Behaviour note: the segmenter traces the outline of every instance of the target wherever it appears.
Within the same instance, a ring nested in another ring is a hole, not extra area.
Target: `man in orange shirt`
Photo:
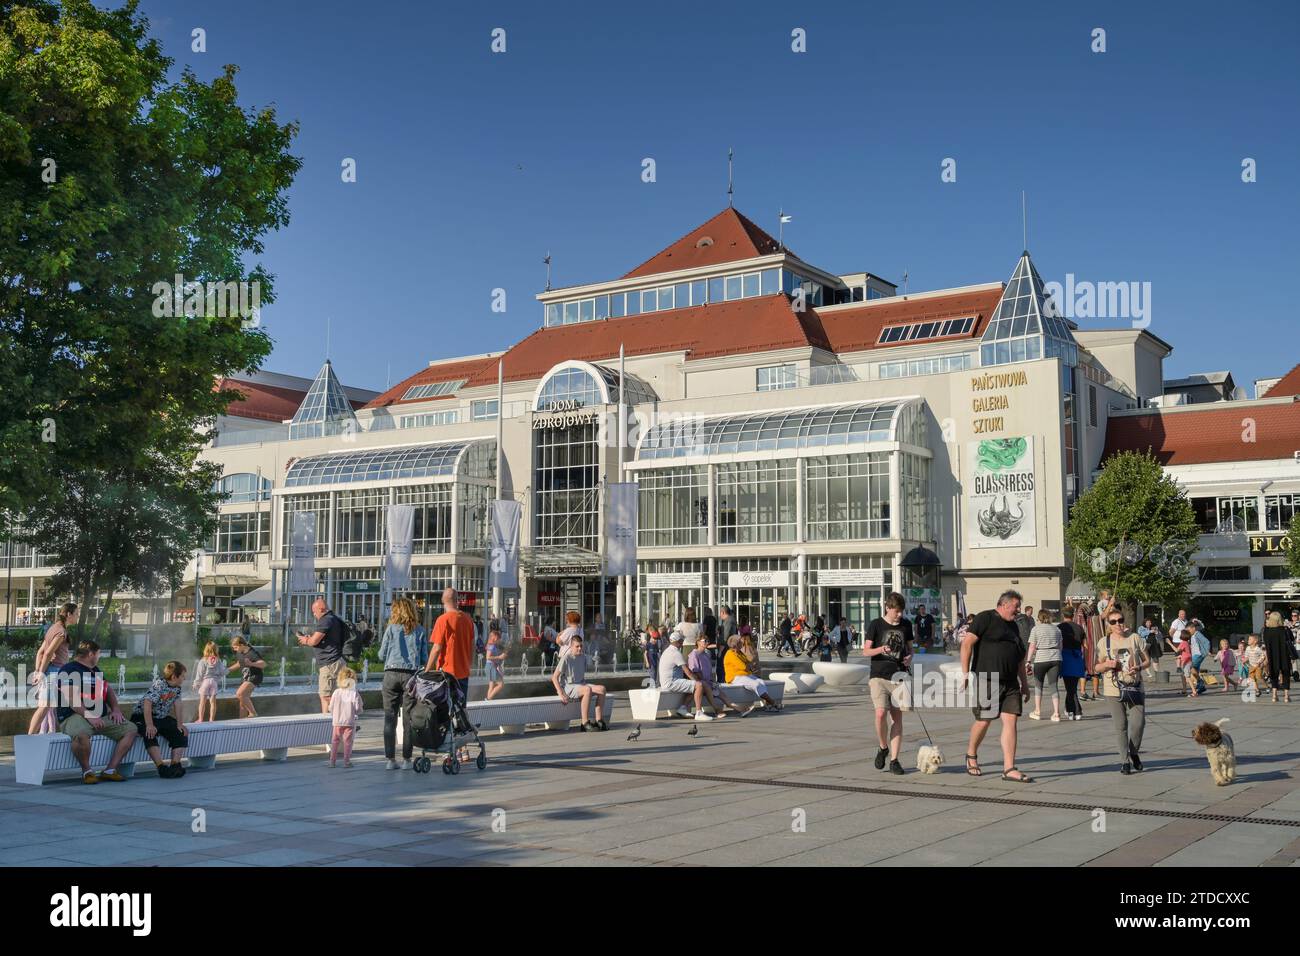
[[[455,589],[447,587],[442,594],[443,612],[435,622],[430,640],[430,669],[443,671],[454,677],[453,684],[462,704],[467,703],[470,672],[474,649],[474,630],[470,617],[458,609]]]

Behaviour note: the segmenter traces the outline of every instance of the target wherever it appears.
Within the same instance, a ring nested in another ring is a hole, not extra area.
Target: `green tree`
[[[1296,515],[1292,520],[1286,538],[1284,554],[1288,573],[1300,583],[1300,515]]]
[[[273,109],[245,110],[238,105],[233,65],[208,83],[186,70],[177,79],[133,0],[116,9],[101,10],[88,0],[0,0],[0,390],[0,512],[21,523],[23,535],[65,566],[64,585],[84,598],[105,591],[173,584],[198,539],[210,532],[212,470],[195,466],[214,420],[238,393],[213,388],[216,378],[260,366],[271,345],[255,314],[232,312],[188,283],[246,283],[264,306],[274,300],[271,277],[258,262],[265,234],[288,223],[285,194],[302,162],[288,151],[297,126],[277,123]],[[169,288],[182,275],[186,309],[176,316]]]
[[[1065,537],[1074,554],[1075,575],[1099,590],[1110,589],[1119,603],[1133,608],[1139,601],[1171,606],[1183,601],[1192,578],[1190,556],[1196,551],[1199,528],[1185,493],[1150,453],[1125,452],[1108,459],[1097,480],[1073,505]]]

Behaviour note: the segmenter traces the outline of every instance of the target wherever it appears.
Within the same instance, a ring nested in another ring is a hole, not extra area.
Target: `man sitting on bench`
[[[115,695],[97,666],[100,655],[100,646],[92,640],[83,640],[78,644],[75,657],[61,668],[58,677],[59,706],[57,710],[58,730],[71,738],[71,752],[81,766],[84,784],[94,784],[104,780],[119,782],[126,779],[117,768],[135,743],[137,732],[135,725],[127,721],[121,712]],[[105,769],[96,775],[90,768],[91,736],[104,736],[116,741],[117,745]]]
[[[682,653],[682,646],[685,636],[682,629],[687,625],[680,625],[669,634],[670,645],[662,653],[659,659],[658,681],[661,692],[693,695],[694,701],[694,712],[684,702],[677,710],[677,714],[688,718],[694,715],[697,720],[712,720],[702,709],[704,690],[701,682],[691,675],[685,658]],[[690,624],[693,638],[698,631],[698,625]]]
[[[588,684],[585,679],[587,659],[583,651],[582,636],[576,633],[570,636],[567,646],[552,676],[552,682],[556,689],[561,702],[567,705],[574,697],[580,700],[580,728],[583,732],[608,730],[607,722],[603,719],[603,701],[606,694],[606,686]],[[589,720],[589,708],[594,699],[597,720]]]

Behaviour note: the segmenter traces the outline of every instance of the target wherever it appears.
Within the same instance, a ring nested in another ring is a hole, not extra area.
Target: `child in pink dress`
[[[337,688],[330,701],[330,708],[333,720],[333,730],[328,767],[335,768],[340,742],[343,749],[344,768],[351,768],[351,753],[358,719],[363,709],[362,699],[356,688],[355,672],[346,666],[338,673]]]
[[[1230,647],[1227,639],[1221,639],[1218,657],[1224,682],[1223,692],[1228,693],[1229,685],[1240,686],[1239,682],[1233,677],[1236,667],[1236,661],[1235,656]]]

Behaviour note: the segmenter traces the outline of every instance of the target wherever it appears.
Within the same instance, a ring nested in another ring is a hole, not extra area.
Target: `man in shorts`
[[[312,602],[312,613],[316,619],[314,632],[309,636],[299,632],[298,639],[299,645],[312,647],[318,668],[318,693],[321,701],[323,713],[331,713],[331,698],[337,687],[338,674],[344,666],[342,651],[346,636],[346,628],[342,620],[330,610],[324,596],[319,596]]]
[[[58,730],[71,738],[71,751],[82,768],[84,784],[95,784],[101,781],[121,782],[127,778],[117,769],[137,739],[137,728],[123,716],[114,693],[97,666],[100,655],[100,646],[90,639],[78,643],[75,657],[60,669],[57,680],[59,706],[56,712]],[[92,736],[103,736],[118,742],[104,770],[97,774],[90,770],[91,740]]]
[[[1009,782],[1032,783],[1032,779],[1015,766],[1017,743],[1017,720],[1029,695],[1025,665],[1026,648],[1022,645],[1017,621],[1022,599],[1018,592],[1009,589],[999,596],[996,608],[976,615],[963,640],[961,650],[962,674],[975,678],[975,692],[979,701],[973,709],[975,720],[971,730],[965,770],[971,776],[982,776],[978,763],[978,749],[988,731],[991,721],[1000,718],[1002,723],[1001,740],[1004,763],[1002,779]]]
[[[905,671],[911,661],[913,636],[912,623],[902,616],[906,599],[900,594],[892,591],[885,600],[883,617],[873,620],[864,635],[863,656],[871,659],[869,687],[875,712],[875,724],[879,749],[874,762],[876,769],[883,770],[888,757],[890,773],[901,776],[904,772],[899,759],[902,735],[902,711],[893,701],[892,692],[896,686],[895,675]]]
[[[685,702],[677,709],[677,713],[688,718],[694,716],[696,720],[705,721],[714,719],[702,711],[704,690],[702,682],[690,673],[686,660],[682,652],[684,634],[680,628],[674,628],[669,635],[669,645],[660,655],[658,667],[659,688],[665,692],[691,694],[694,700],[694,713]]]
[[[575,699],[580,701],[580,728],[583,732],[608,730],[608,726],[603,717],[603,703],[606,693],[606,686],[589,684],[585,678],[587,659],[583,652],[582,635],[571,637],[569,652],[562,656],[551,678],[561,703],[566,704]],[[595,719],[589,719],[590,708],[594,702]]]

